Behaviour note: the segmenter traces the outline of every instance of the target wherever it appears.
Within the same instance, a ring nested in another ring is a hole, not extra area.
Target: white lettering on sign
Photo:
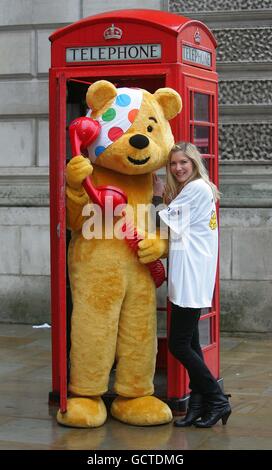
[[[210,67],[211,65],[211,53],[200,49],[185,45],[183,45],[182,53],[183,59],[184,60],[192,62],[200,65],[204,65]]]
[[[73,62],[81,62],[104,61],[136,60],[161,59],[161,44],[133,44],[131,45],[127,45],[83,47],[66,48],[66,62],[70,63]]]

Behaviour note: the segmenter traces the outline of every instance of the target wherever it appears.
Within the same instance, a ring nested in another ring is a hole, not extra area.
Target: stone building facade
[[[212,29],[218,42],[217,60],[220,83],[220,189],[223,194],[221,204],[221,328],[226,331],[246,331],[255,332],[272,331],[272,147],[271,143],[272,71],[270,39],[272,12],[270,1],[244,0],[197,0],[125,0],[58,0],[1,0],[0,19],[0,137],[0,295],[1,301],[0,322],[44,322],[50,319],[49,257],[48,118],[48,69],[50,65],[50,47],[48,36],[55,30],[89,15],[109,10],[125,8],[150,8],[166,10],[203,21]]]

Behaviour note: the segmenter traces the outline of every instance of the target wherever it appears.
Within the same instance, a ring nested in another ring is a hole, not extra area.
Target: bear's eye
[[[153,128],[150,124],[147,128],[148,133],[149,132],[152,132],[153,130]]]

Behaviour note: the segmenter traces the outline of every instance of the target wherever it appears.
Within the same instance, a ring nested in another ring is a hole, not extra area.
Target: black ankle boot
[[[203,398],[201,394],[195,393],[191,393],[190,396],[187,411],[185,417],[183,418],[176,419],[174,422],[174,426],[181,427],[186,427],[190,426],[195,423],[195,421],[201,417],[203,413]]]
[[[210,427],[214,425],[222,418],[222,424],[225,425],[231,413],[231,408],[229,403],[229,399],[230,395],[225,395],[222,393],[213,393],[215,394],[210,394],[205,397],[205,413],[202,419],[193,424],[197,427],[202,428],[206,428]]]

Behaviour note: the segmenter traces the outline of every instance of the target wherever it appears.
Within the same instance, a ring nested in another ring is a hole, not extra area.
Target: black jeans
[[[203,356],[199,340],[199,332],[198,325],[201,312],[201,309],[188,308],[184,308],[171,303],[171,318],[170,333],[168,345],[170,351],[176,359],[178,359],[188,371],[190,382],[189,386],[194,393],[208,394],[211,393],[221,393],[221,389],[217,382],[206,365]]]

